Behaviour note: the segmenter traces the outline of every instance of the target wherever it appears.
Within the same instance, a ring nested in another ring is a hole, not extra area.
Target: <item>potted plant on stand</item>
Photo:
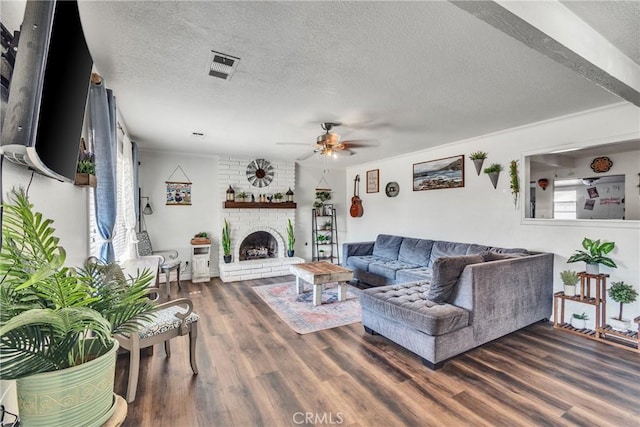
[[[638,293],[632,286],[622,282],[613,282],[611,287],[609,288],[608,293],[609,297],[620,304],[619,314],[618,317],[609,318],[609,324],[614,330],[625,331],[630,329],[631,323],[629,320],[622,318],[623,304],[635,302],[638,296]]]
[[[564,294],[568,296],[576,296],[576,285],[579,280],[579,278],[576,272],[571,270],[565,270],[560,273],[561,280],[563,281],[564,290]]]
[[[572,326],[577,329],[581,330],[586,329],[586,320],[588,320],[588,316],[584,312],[580,314],[576,313],[573,314],[571,320],[571,326]]]
[[[153,275],[148,271],[127,280],[117,265],[87,264],[84,269],[76,270],[64,266],[66,253],[55,236],[51,220],[43,218],[41,213],[34,211],[23,190],[13,190],[4,209],[2,251],[0,257],[0,380],[16,380],[19,414],[24,425],[35,426],[69,425],[100,426],[111,416],[115,407],[113,390],[118,343],[111,335],[115,333],[135,333],[141,320],[148,319],[156,305],[147,298],[147,291]]]
[[[582,261],[586,263],[586,274],[596,275],[599,274],[599,263],[612,268],[617,268],[617,266],[611,258],[604,256],[613,250],[615,246],[615,242],[602,242],[599,240],[592,240],[585,237],[582,242],[582,246],[585,250],[576,250],[576,253],[570,257],[567,261],[569,263]]]
[[[290,219],[288,219],[287,228],[287,235],[288,239],[287,244],[287,256],[289,257],[293,257],[294,255],[294,247],[295,241],[294,228]]]
[[[228,221],[225,218],[224,225],[222,231],[222,239],[221,239],[223,250],[223,258],[225,263],[231,263],[231,247],[230,230]]]

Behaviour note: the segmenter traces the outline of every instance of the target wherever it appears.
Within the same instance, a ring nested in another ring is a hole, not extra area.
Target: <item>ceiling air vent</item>
[[[209,75],[215,77],[227,80],[231,78],[232,74],[236,71],[240,58],[214,51],[212,53],[211,64],[209,68]]]

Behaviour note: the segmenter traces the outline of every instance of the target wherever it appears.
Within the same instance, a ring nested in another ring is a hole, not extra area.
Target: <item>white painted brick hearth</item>
[[[290,218],[295,227],[295,209],[242,209],[238,208],[228,209],[222,208],[221,219],[229,222],[231,234],[231,242],[233,262],[226,265],[221,259],[219,265],[220,277],[223,282],[229,282],[287,275],[291,264],[305,262],[302,258],[294,257],[290,258],[285,257],[286,245],[286,230],[287,222]],[[274,178],[269,186],[261,188],[252,186],[247,179],[246,172],[247,165],[254,159],[242,158],[221,157],[219,161],[218,180],[221,199],[225,200],[226,189],[231,185],[236,193],[243,192],[254,195],[257,201],[260,193],[270,195],[279,192],[285,194],[290,187],[295,193],[295,166],[294,162],[274,161],[269,160],[274,169]],[[254,260],[239,261],[239,246],[244,238],[254,231],[266,231],[272,234],[278,243],[277,258]]]

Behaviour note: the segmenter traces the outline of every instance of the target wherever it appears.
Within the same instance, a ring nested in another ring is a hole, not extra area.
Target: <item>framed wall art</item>
[[[375,193],[379,192],[379,169],[374,169],[376,170],[371,170],[366,172],[366,193]]]
[[[413,164],[413,191],[417,191],[439,189],[464,187],[464,154],[455,156]]]

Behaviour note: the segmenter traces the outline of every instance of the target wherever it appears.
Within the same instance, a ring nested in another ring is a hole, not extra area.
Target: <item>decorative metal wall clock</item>
[[[247,167],[246,172],[247,178],[250,183],[254,186],[262,188],[262,187],[266,187],[272,182],[274,175],[274,170],[269,161],[262,159],[256,159],[251,161]]]
[[[611,168],[613,166],[613,162],[607,157],[598,157],[594,159],[593,160],[590,166],[593,171],[597,173],[601,173],[608,172]]]

